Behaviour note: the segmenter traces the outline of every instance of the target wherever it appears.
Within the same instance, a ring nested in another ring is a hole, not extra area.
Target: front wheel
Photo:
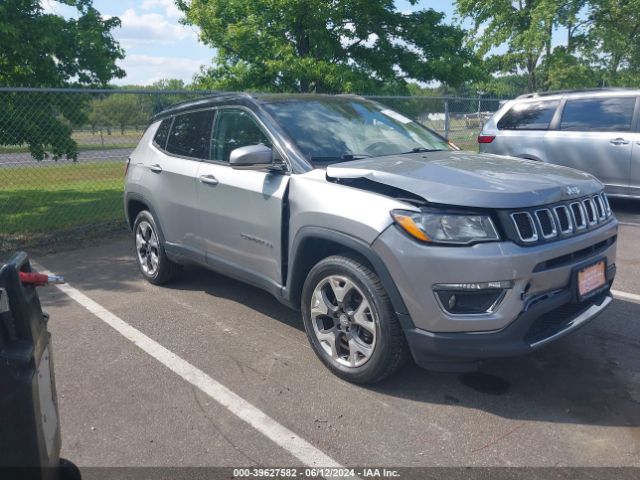
[[[408,349],[405,338],[388,296],[378,276],[368,267],[361,262],[349,257],[335,255],[322,260],[312,268],[304,284],[301,301],[304,326],[312,348],[325,365],[336,375],[348,381],[363,384],[378,382],[396,371],[408,359]]]

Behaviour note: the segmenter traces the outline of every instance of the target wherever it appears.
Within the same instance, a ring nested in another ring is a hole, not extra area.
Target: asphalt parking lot
[[[286,439],[265,435],[178,374],[141,349],[140,339],[117,331],[99,316],[113,315],[231,391],[325,455],[345,466],[640,466],[640,302],[632,296],[640,294],[640,207],[632,202],[614,203],[621,221],[615,289],[632,294],[629,300],[618,298],[604,314],[583,329],[530,356],[488,362],[479,373],[462,375],[427,372],[409,363],[397,376],[372,387],[353,386],[334,377],[322,366],[309,347],[297,313],[288,310],[267,293],[205,270],[187,267],[177,282],[165,288],[147,284],[136,271],[130,239],[124,238],[91,247],[36,258],[47,269],[64,275],[71,286],[99,305],[98,317],[56,287],[42,288],[41,299],[50,316],[63,439],[62,455],[80,466],[302,466]]]

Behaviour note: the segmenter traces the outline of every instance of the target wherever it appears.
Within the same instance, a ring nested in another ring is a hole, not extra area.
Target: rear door
[[[549,130],[545,136],[546,153],[549,162],[582,170],[592,174],[605,184],[607,194],[627,195],[629,190],[629,176],[631,164],[631,155],[634,135],[632,126],[633,122],[636,97],[620,95],[615,97],[601,97],[569,98],[565,101],[556,129]]]
[[[211,145],[211,160],[201,163],[198,170],[197,195],[200,216],[199,235],[206,253],[207,262],[220,272],[227,272],[264,288],[275,287],[282,283],[281,259],[283,202],[289,179],[288,174],[264,170],[239,170],[231,168],[229,161],[231,151],[242,146],[261,144],[272,147],[273,141],[266,129],[251,111],[241,107],[224,107],[217,110]]]
[[[213,110],[209,109],[177,115],[171,119],[170,129],[165,143],[155,145],[154,154],[147,167],[150,171],[146,173],[145,182],[153,197],[154,208],[167,243],[193,251],[197,260],[204,260],[204,252],[198,252],[195,229],[199,220],[196,204],[196,175],[201,161],[209,156],[209,144],[213,120]]]

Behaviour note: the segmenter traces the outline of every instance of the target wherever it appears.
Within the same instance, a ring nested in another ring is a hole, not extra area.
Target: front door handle
[[[149,168],[152,172],[157,173],[161,173],[163,169],[162,168],[159,164],[154,164],[150,166],[149,167]]]
[[[220,182],[216,179],[216,177],[212,175],[201,175],[203,176],[199,176],[199,181],[202,183],[209,185],[216,185]]]
[[[629,141],[623,138],[619,137],[618,138],[612,139],[610,140],[610,144],[618,146],[621,145],[625,145],[629,144]]]

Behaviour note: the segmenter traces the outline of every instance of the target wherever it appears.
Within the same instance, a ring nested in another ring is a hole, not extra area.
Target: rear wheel
[[[394,373],[408,359],[408,349],[405,338],[388,296],[375,272],[359,261],[345,256],[331,256],[321,261],[312,268],[305,282],[302,295],[302,312],[306,333],[315,352],[325,365],[336,375],[351,382],[364,384],[377,382]]]
[[[170,261],[166,255],[164,248],[159,239],[158,231],[156,222],[151,213],[147,210],[143,210],[138,214],[134,223],[134,238],[137,264],[143,276],[152,284],[159,285],[167,283],[174,278],[179,268],[178,265]]]

